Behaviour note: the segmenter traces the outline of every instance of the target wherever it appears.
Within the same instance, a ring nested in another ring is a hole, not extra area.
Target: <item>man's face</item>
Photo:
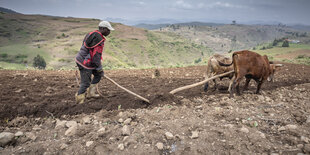
[[[104,27],[104,29],[103,27],[101,31],[102,35],[107,36],[110,34],[110,30],[108,28]]]

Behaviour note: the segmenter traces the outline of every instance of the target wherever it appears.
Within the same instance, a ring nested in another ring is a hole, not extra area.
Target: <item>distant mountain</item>
[[[167,27],[172,25],[187,26],[218,26],[223,25],[225,24],[217,23],[212,23],[196,22],[188,22],[186,23],[181,23],[165,24],[149,24],[141,23],[143,24],[134,25],[134,27],[143,28],[149,30],[153,30],[162,28]]]
[[[0,12],[8,13],[12,13],[19,14],[19,13],[10,9],[5,8],[1,7],[0,8]]]
[[[306,31],[310,31],[310,26],[308,25],[301,25],[297,24],[299,25],[294,25],[288,26],[293,28],[296,29]]]
[[[185,22],[183,21],[171,19],[167,19],[161,18],[163,19],[147,20],[133,20],[118,18],[106,18],[103,20],[111,21],[109,22],[121,23],[123,24],[132,26],[142,24],[142,23],[145,24],[155,25],[160,24],[172,24],[176,23]]]
[[[151,30],[160,29],[162,27],[166,27],[171,24],[149,24],[141,23],[143,24],[134,25],[134,27],[143,28],[144,29]]]

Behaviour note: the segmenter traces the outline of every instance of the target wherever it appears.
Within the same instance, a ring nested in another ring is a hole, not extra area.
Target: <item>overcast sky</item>
[[[179,21],[194,21],[213,22],[230,21],[235,20],[239,23],[244,23],[254,21],[263,21],[268,22],[275,21],[287,24],[298,23],[310,25],[310,0],[108,0],[27,0],[0,0],[0,6],[25,14],[42,14],[46,15],[80,17],[104,19],[119,18],[131,21],[144,20],[173,19]]]

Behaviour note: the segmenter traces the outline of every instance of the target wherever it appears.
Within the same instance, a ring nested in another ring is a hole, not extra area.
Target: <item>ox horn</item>
[[[275,64],[275,67],[283,67],[283,64]]]

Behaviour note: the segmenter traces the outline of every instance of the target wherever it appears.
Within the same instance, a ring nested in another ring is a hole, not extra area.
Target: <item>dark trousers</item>
[[[94,69],[93,70],[89,69],[85,69],[85,68],[78,64],[77,63],[78,69],[79,67],[81,81],[79,90],[78,91],[78,95],[85,93],[87,89],[90,85],[91,84],[95,84],[99,83],[101,79],[101,75]],[[94,76],[94,77],[92,80],[91,77],[93,74]]]

